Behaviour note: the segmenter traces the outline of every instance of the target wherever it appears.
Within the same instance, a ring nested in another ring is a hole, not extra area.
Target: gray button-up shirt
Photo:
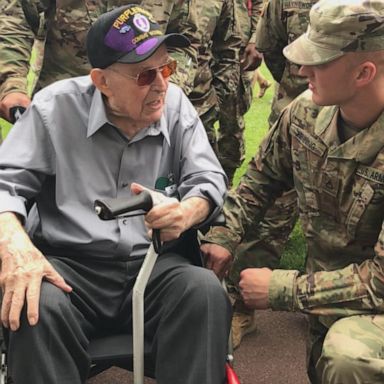
[[[210,146],[203,126],[189,100],[177,86],[170,84],[167,92],[165,108],[160,121],[142,130],[130,140],[108,121],[101,93],[92,85],[89,76],[60,81],[46,88],[36,95],[30,107],[15,125],[0,149],[0,212],[12,211],[26,218],[25,202],[32,198],[36,200],[40,218],[31,236],[34,241],[46,243],[52,247],[69,248],[87,256],[124,258],[128,256],[137,256],[145,254],[149,244],[143,217],[105,221],[101,221],[94,212],[93,204],[95,199],[131,196],[129,185],[135,181],[153,189],[160,177],[174,180],[180,199],[196,196],[209,199],[216,208],[221,207],[226,191],[226,178]]]

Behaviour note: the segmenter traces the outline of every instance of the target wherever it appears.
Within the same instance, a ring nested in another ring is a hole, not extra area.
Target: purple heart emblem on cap
[[[137,46],[133,43],[133,39],[135,36],[134,31],[128,25],[124,24],[120,29],[115,28],[117,27],[112,26],[106,35],[104,39],[105,45],[117,51],[129,53]],[[121,30],[124,30],[125,33],[121,33]]]

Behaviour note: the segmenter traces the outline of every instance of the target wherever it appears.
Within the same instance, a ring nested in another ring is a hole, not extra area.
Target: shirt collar
[[[362,130],[348,140],[343,143],[340,143],[337,128],[337,124],[340,111],[338,107],[329,107],[322,110],[318,117],[315,131],[329,147],[328,156],[347,159],[353,159],[358,162],[365,163],[371,161],[372,157],[376,155],[384,146],[384,137],[383,133],[384,121],[384,111],[379,117],[371,126]]]
[[[104,103],[101,92],[96,88],[95,88],[89,112],[87,132],[87,138],[88,138],[98,131],[102,127],[106,124],[111,124],[108,120],[106,112]]]
[[[105,105],[101,92],[96,88],[95,89],[93,96],[89,113],[88,125],[87,130],[87,139],[95,133],[106,124],[113,125],[108,119],[106,112]],[[156,122],[141,130],[131,141],[132,142],[138,141],[142,139],[147,136],[155,136],[162,133],[167,142],[170,146],[170,139],[169,132],[167,128],[167,123],[163,112],[160,121]]]

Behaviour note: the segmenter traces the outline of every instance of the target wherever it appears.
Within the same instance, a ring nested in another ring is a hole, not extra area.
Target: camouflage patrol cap
[[[189,40],[183,35],[175,33],[163,35],[159,25],[150,13],[141,7],[135,4],[130,4],[123,6],[101,15],[91,27],[88,33],[86,42],[88,59],[92,67],[97,68],[105,68],[116,62],[125,63],[138,63],[143,61],[150,57],[158,48],[163,43],[176,47],[185,47],[190,44]]]
[[[300,65],[317,65],[326,63],[342,56],[348,52],[384,50],[384,0],[319,0],[311,9],[309,16],[310,19],[307,32],[284,48],[283,53],[288,60]]]

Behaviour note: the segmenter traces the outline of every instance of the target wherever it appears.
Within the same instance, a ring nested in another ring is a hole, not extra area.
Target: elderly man
[[[214,244],[204,244],[204,251],[211,257],[220,257],[218,262],[213,262],[213,268],[220,273],[222,258],[234,252],[237,245],[254,221],[260,220],[270,202],[284,191],[293,188],[297,191],[301,222],[308,244],[307,271],[302,275],[297,271],[271,270],[267,268],[249,268],[241,273],[240,289],[245,302],[250,308],[298,311],[310,314],[311,340],[309,351],[309,376],[313,384],[384,383],[384,232],[383,228],[384,212],[384,6],[383,0],[321,0],[311,8],[308,31],[285,48],[284,53],[289,60],[300,65],[300,73],[308,78],[309,89],[292,102],[282,113],[263,144],[260,153],[251,163],[236,193],[230,195],[225,204],[227,227],[213,230],[208,239]]]
[[[93,25],[88,33],[87,50],[92,69],[89,76],[63,80],[39,91],[0,149],[0,233],[1,279],[3,298],[1,316],[4,326],[9,328],[9,374],[15,384],[46,383],[74,384],[86,382],[90,364],[87,349],[89,339],[101,332],[120,332],[131,328],[131,290],[149,243],[147,229],[159,228],[163,242],[178,239],[182,233],[209,220],[220,210],[226,190],[226,178],[209,144],[204,128],[189,101],[178,87],[167,83],[177,64],[168,57],[167,46],[186,46],[189,40],[178,34],[164,35],[150,13],[135,5],[127,5],[102,15]],[[192,244],[183,245],[183,240],[175,240],[158,260],[146,291],[145,304],[145,333],[151,342],[157,382],[161,384],[223,384],[225,376],[226,347],[230,323],[230,306],[217,278],[212,271],[194,265],[190,256]],[[166,197],[144,217],[101,222],[93,211],[93,202],[96,198],[127,197],[140,192],[144,188],[162,188],[180,198]],[[32,221],[26,217],[25,202],[35,199],[40,218]]]

